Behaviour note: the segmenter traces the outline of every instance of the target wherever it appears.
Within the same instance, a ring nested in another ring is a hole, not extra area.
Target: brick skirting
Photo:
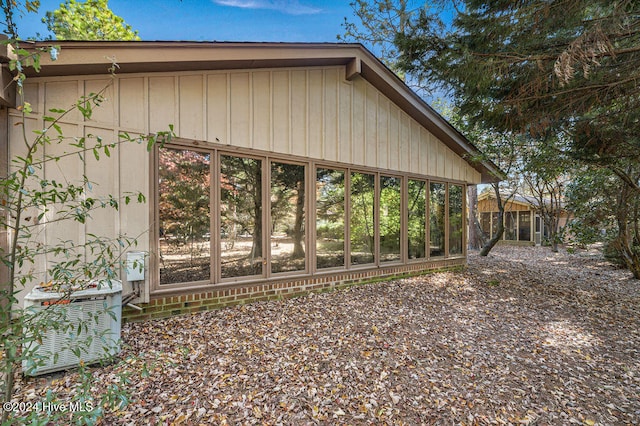
[[[137,304],[143,311],[124,306],[122,313],[124,322],[133,322],[222,308],[222,307],[259,301],[280,299],[301,296],[314,292],[325,292],[371,282],[444,270],[456,269],[466,264],[466,258],[451,259],[431,261],[363,270],[355,270],[317,275],[310,277],[283,278],[264,282],[218,286],[214,289],[207,291],[200,290],[195,293],[175,295],[152,296],[149,304]]]

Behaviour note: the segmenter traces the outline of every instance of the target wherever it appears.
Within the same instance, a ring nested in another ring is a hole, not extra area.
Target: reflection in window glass
[[[305,270],[305,167],[301,165],[279,163],[273,162],[271,166],[271,269],[273,273],[293,271]]]
[[[426,241],[425,237],[426,233],[426,182],[415,180],[408,180],[408,219],[407,223],[408,241],[408,255],[409,259],[424,258]]]
[[[257,275],[262,273],[262,177],[262,161],[254,159],[223,155],[220,160],[220,204],[221,226],[220,232],[221,274],[223,278]]]
[[[318,268],[343,267],[345,263],[345,175],[344,171],[321,168],[317,169],[316,184],[316,255]]]
[[[518,239],[521,241],[531,241],[531,212],[527,211],[519,211],[519,226]]]
[[[159,152],[158,186],[159,190],[159,240],[160,262],[160,284],[164,284],[210,280],[210,189],[210,154],[189,150],[161,148]]]
[[[517,212],[504,212],[505,218],[505,240],[517,240]]]
[[[444,256],[445,252],[445,203],[446,197],[445,190],[446,186],[442,183],[430,183],[430,256],[435,257],[440,256]]]
[[[380,230],[380,261],[398,261],[401,257],[401,216],[402,212],[401,205],[401,179],[394,177],[380,176],[380,222],[379,226]]]
[[[352,172],[350,186],[350,251],[352,264],[365,264],[374,262],[375,246],[375,225],[374,221],[375,175],[356,172]]]
[[[458,254],[462,254],[463,250],[463,217],[462,213],[463,209],[463,195],[462,186],[450,184],[449,187],[449,254],[453,255]]]

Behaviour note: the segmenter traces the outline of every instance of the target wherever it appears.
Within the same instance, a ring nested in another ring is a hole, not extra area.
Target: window
[[[263,257],[262,234],[263,227],[262,220],[262,161],[250,158],[222,155],[220,159],[220,221],[221,225],[220,234],[221,278],[239,277],[262,274]]]
[[[210,154],[192,150],[163,148],[159,150],[158,181],[159,234],[160,284],[168,284],[211,280],[210,208]]]
[[[527,211],[520,211],[519,214],[518,237],[518,240],[523,241],[531,241],[531,212]]]
[[[317,268],[345,267],[345,171],[321,168],[317,168],[316,177],[316,256]]]
[[[445,209],[446,195],[445,191],[446,185],[443,183],[430,183],[430,256],[435,257],[444,256],[445,252]]]
[[[449,254],[454,255],[463,253],[463,195],[462,186],[450,184],[449,189]]]
[[[401,216],[402,212],[401,203],[401,186],[402,180],[396,177],[380,176],[380,206],[379,210],[380,248],[380,262],[400,261],[401,257]]]
[[[352,172],[350,176],[351,180],[350,185],[350,258],[353,265],[373,263],[375,260],[375,221],[374,214],[375,192],[375,175],[357,172]]]
[[[408,182],[408,219],[407,223],[408,243],[408,255],[409,259],[425,258],[426,238],[426,182],[423,181],[410,179]]]
[[[505,240],[517,240],[517,212],[505,212]]]
[[[480,225],[483,235],[483,239],[487,239],[491,238],[492,234],[491,229],[491,215],[493,215],[489,212],[482,212],[480,215]]]
[[[158,148],[156,210],[158,238],[153,249],[158,253],[155,286],[196,286],[279,277],[283,274],[306,274],[314,270],[339,270],[400,262],[404,259],[421,260],[445,255],[445,247],[454,255],[463,254],[464,206],[464,185],[432,182],[416,177],[410,179],[400,172],[395,176],[360,168],[321,166],[311,168],[313,163],[265,155],[220,150],[214,146],[178,142],[174,145]],[[515,238],[530,236],[532,216],[528,211],[512,216]],[[491,214],[482,214],[481,223],[486,232],[496,225]],[[310,206],[315,206],[315,213],[310,215]],[[310,195],[314,183],[316,194]]]
[[[299,165],[274,162],[271,165],[271,235],[270,239],[271,263],[271,273],[306,270],[305,255],[306,251],[305,236],[305,166]]]

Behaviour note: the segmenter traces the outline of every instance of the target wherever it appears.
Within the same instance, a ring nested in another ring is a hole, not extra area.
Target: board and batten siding
[[[487,199],[483,199],[478,201],[478,212],[497,212],[499,209],[496,200],[493,198],[489,198]],[[516,203],[509,201],[504,206],[505,212],[510,211],[533,211],[535,210],[532,206],[520,203]]]
[[[64,116],[62,127],[65,137],[100,136],[105,142],[117,140],[118,133],[145,134],[166,130],[171,123],[178,137],[255,150],[263,154],[268,152],[392,171],[400,171],[432,178],[474,184],[480,182],[480,173],[360,76],[346,81],[344,66],[212,71],[147,74],[125,74],[116,76],[48,77],[31,78],[25,85],[25,100],[32,105],[33,112],[24,120],[28,130],[42,129],[45,125],[43,118],[51,108],[70,108],[79,97],[103,90],[105,100],[87,121],[75,110]],[[92,196],[110,194],[122,196],[127,193],[141,191],[149,198],[150,178],[149,155],[143,145],[125,144],[112,151],[111,158],[102,157],[98,163],[90,154],[81,159],[75,154],[47,164],[43,171],[45,178],[75,181],[84,173],[94,183]],[[52,245],[63,238],[81,241],[92,232],[123,234],[138,238],[137,250],[149,250],[149,205],[132,203],[122,207],[117,215],[109,211],[98,211],[87,224],[63,223],[45,229],[37,237],[44,243]],[[19,153],[23,146],[19,123],[24,119],[18,110],[11,110],[9,119],[10,159]],[[39,156],[64,154],[66,147],[52,142]],[[44,271],[45,259],[38,259],[36,270]]]

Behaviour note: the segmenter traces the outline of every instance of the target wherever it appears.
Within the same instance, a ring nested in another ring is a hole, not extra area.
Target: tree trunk
[[[633,238],[630,238],[629,221],[629,213],[631,192],[626,184],[621,191],[616,211],[616,217],[618,228],[618,237],[614,244],[619,253],[623,259],[627,267],[632,273],[635,279],[640,279],[640,249],[633,246]]]
[[[497,228],[492,237],[482,248],[480,252],[480,256],[487,256],[494,246],[501,240],[504,233],[504,204],[503,204],[498,184],[492,184],[496,197],[496,201],[498,209],[498,221]]]
[[[483,244],[482,231],[478,221],[477,206],[477,185],[470,185],[467,190],[468,210],[469,214],[468,219],[468,250],[477,250],[481,248]]]
[[[499,209],[498,218],[498,225],[496,230],[494,234],[490,240],[483,246],[480,252],[480,256],[487,256],[494,246],[501,240],[504,233],[504,223],[503,219],[504,215],[504,211],[503,207]]]
[[[304,180],[299,180],[297,186],[296,214],[293,232],[293,241],[294,247],[292,255],[294,259],[304,258],[305,255],[303,241],[304,234],[303,230],[304,222],[305,188]]]
[[[253,204],[254,226],[252,238],[252,248],[249,258],[254,260],[262,257],[262,180],[261,182],[262,175],[262,171],[260,167],[256,167],[253,171],[254,175],[254,190],[252,195],[253,199]]]
[[[480,256],[484,256],[488,255],[491,250],[502,238],[502,235],[504,235],[504,204],[500,195],[500,188],[498,184],[491,184],[496,195],[496,203],[498,206],[498,227],[491,237],[491,239],[484,245],[480,251]]]

